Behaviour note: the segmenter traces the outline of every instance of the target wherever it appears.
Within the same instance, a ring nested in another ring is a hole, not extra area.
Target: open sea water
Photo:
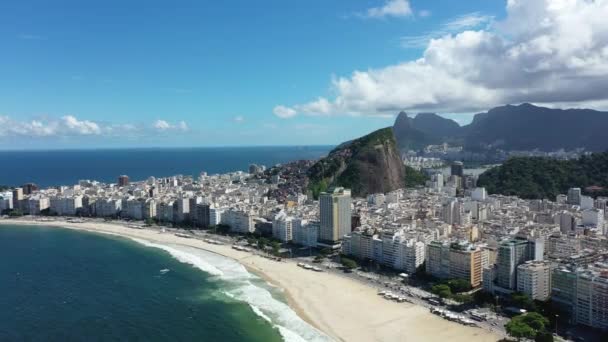
[[[0,336],[0,341],[286,341],[327,341],[327,337],[301,319],[286,305],[280,290],[272,287],[234,261],[202,250],[180,246],[160,245],[141,240],[134,241],[114,236],[47,227],[11,226],[0,225]]]
[[[250,164],[254,163],[268,166],[303,159],[317,159],[325,155],[331,150],[331,146],[278,146],[274,147],[229,147],[207,148],[161,148],[127,149],[73,150],[43,151],[0,151],[0,185],[16,186],[31,182],[43,187],[75,184],[82,179],[87,179],[115,183],[119,175],[127,174],[132,180],[144,180],[151,176],[164,177],[180,174],[185,175],[197,175],[204,171],[210,174],[223,173],[235,171],[247,171]]]

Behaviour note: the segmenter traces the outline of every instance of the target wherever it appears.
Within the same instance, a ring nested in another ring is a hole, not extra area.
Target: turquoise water
[[[258,278],[247,273],[242,266],[228,259],[197,250],[175,246],[145,245],[122,238],[47,227],[22,227],[0,226],[0,340],[59,341],[113,341],[117,340],[142,341],[247,341],[321,340],[323,336],[298,318],[280,299],[280,291],[271,288]]]

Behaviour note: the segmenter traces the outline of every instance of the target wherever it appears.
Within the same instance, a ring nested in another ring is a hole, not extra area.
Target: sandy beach
[[[245,252],[237,251],[226,245],[213,245],[200,240],[179,237],[171,233],[161,233],[157,230],[127,228],[119,224],[93,222],[81,223],[69,223],[64,221],[42,222],[8,219],[2,219],[0,224],[58,226],[72,229],[114,234],[129,238],[135,238],[161,244],[177,244],[201,249],[219,254],[237,261],[272,284],[284,290],[290,305],[299,316],[334,339],[340,341],[447,341],[456,342],[497,341],[501,337],[483,329],[465,326],[445,320],[432,314],[425,308],[411,304],[390,302],[378,296],[375,289],[353,280],[341,277],[336,274],[311,272],[298,267],[293,261],[278,262]]]

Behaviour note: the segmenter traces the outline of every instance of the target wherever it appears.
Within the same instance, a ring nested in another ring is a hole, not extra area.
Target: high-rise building
[[[478,187],[473,190],[471,196],[474,201],[485,201],[487,197],[487,193],[486,189],[482,187]]]
[[[564,211],[559,214],[559,219],[560,231],[565,234],[569,233],[575,229],[577,224],[576,217],[571,213],[567,211]]]
[[[272,224],[272,233],[273,237],[283,242],[288,242],[293,240],[293,217],[289,216],[283,211],[282,211],[274,217]]]
[[[292,224],[293,232],[293,241],[297,244],[309,247],[316,247],[319,233],[319,221],[308,221],[304,219],[297,218],[294,219]]]
[[[349,189],[345,189],[340,187],[330,189],[328,192],[321,193],[319,198],[320,206],[320,225],[319,240],[324,244],[335,245],[346,235],[350,233],[351,229],[351,193]]]
[[[36,184],[32,183],[27,183],[21,186],[21,187],[23,190],[23,194],[28,195],[32,194],[37,191],[39,190],[39,188]]]
[[[194,209],[195,210],[194,215],[194,220],[197,225],[201,227],[206,228],[210,226],[210,205],[205,203],[200,203],[202,204],[197,204]]]
[[[24,198],[23,193],[23,189],[21,188],[14,188],[12,192],[12,195],[13,209],[19,210],[17,209],[22,209],[22,203]]]
[[[129,177],[126,175],[122,175],[118,177],[118,186],[123,187],[123,186],[127,186],[129,183]]]
[[[449,200],[442,205],[442,217],[444,222],[448,224],[459,224],[459,214],[458,216],[459,205],[457,201],[452,199],[453,200]]]
[[[562,310],[562,311],[572,315],[575,311],[577,291],[577,280],[578,276],[575,268],[565,265],[561,265],[552,271],[551,282],[551,296],[552,302]]]
[[[482,281],[482,271],[484,267],[484,260],[487,264],[487,251],[483,250],[477,246],[465,242],[459,243],[449,243],[434,241],[427,245],[426,250],[426,273],[438,278],[443,279],[449,278],[456,279],[462,279],[468,281],[472,287],[476,287],[480,285]]]
[[[608,330],[608,267],[604,264],[584,270],[578,273],[577,282],[577,293],[575,314],[576,322],[588,326],[604,330]]]
[[[459,161],[455,161],[451,166],[451,175],[454,176],[463,177],[464,175],[464,168],[463,163]]]
[[[580,188],[571,188],[568,190],[567,199],[567,204],[574,205],[580,205],[581,197],[581,193],[582,193]]]
[[[496,280],[496,285],[504,289],[511,290],[515,290],[517,285],[517,267],[529,260],[530,253],[528,249],[530,242],[524,239],[511,239],[500,244],[498,251],[497,261],[496,265],[497,269]]]
[[[433,241],[427,245],[426,250],[426,262],[425,269],[426,273],[433,276],[437,278],[444,279],[449,277],[450,267],[450,260],[449,253],[450,249],[449,244],[437,241]]]
[[[522,264],[517,267],[517,290],[534,300],[544,301],[548,299],[551,293],[551,272],[550,263],[542,261],[529,261],[523,264]]]
[[[463,279],[468,281],[472,287],[476,287],[480,285],[482,281],[482,254],[484,251],[472,245],[464,244],[459,244],[453,243],[450,248],[449,259],[449,278],[456,279]]]

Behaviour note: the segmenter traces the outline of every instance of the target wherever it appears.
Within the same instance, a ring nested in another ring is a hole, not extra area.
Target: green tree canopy
[[[518,339],[525,338],[530,339],[534,339],[538,336],[544,336],[547,327],[549,323],[548,319],[537,313],[533,312],[513,317],[505,326],[506,330],[509,335]]]
[[[451,291],[455,293],[466,292],[472,289],[470,282],[464,279],[452,279],[447,281],[447,285],[449,286]]]
[[[449,298],[453,295],[449,286],[445,284],[437,284],[439,285],[435,285],[431,288],[431,292],[436,295],[442,298]]]
[[[341,263],[346,269],[350,270],[354,269],[358,267],[357,263],[353,260],[345,257],[341,257],[340,259]]]
[[[522,198],[531,199],[549,199],[554,200],[557,195],[566,193],[569,188],[576,187],[586,188],[592,186],[600,187],[590,192],[585,192],[591,195],[600,195],[604,196],[608,194],[608,152],[596,153],[573,160],[560,160],[552,158],[536,157],[517,157],[509,159],[500,166],[491,169],[480,175],[477,184],[486,188],[489,193],[495,193],[507,195],[515,195]]]

